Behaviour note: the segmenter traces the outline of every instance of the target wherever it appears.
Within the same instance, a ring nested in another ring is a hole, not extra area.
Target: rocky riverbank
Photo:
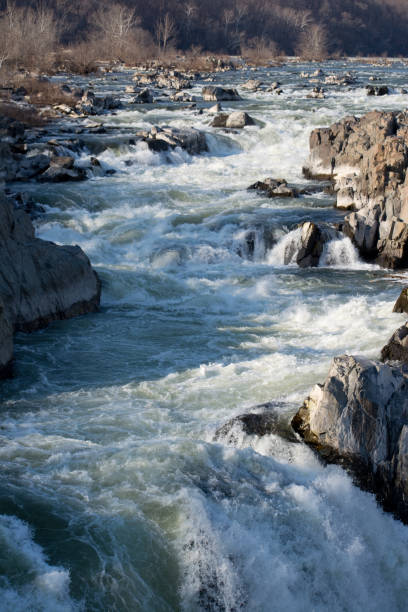
[[[94,311],[99,307],[101,288],[101,283],[84,252],[77,246],[62,246],[36,238],[33,224],[29,213],[36,213],[36,207],[29,199],[6,197],[3,184],[0,195],[0,378],[8,377],[12,371],[13,349],[13,334],[17,331],[33,331],[45,326],[53,320],[64,319]],[[30,179],[58,181],[65,180],[78,180],[85,177],[85,170],[73,166],[74,158],[68,155],[66,147],[58,143],[49,143],[41,152],[33,141],[33,135],[21,122],[0,116],[0,131],[2,138],[0,153],[0,178],[7,181],[12,180]]]

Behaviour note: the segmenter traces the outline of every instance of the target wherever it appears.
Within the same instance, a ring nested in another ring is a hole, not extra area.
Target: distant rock
[[[149,133],[142,136],[147,143],[150,149],[157,151],[165,151],[174,148],[179,147],[191,154],[198,154],[207,151],[208,147],[205,134],[202,132],[193,128],[177,128],[153,126]]]
[[[262,82],[258,80],[254,79],[251,79],[241,85],[241,88],[249,91],[254,92],[258,91],[262,84]]]
[[[202,90],[202,96],[205,101],[233,101],[242,100],[236,89],[230,88],[226,88],[214,86],[205,86]]]
[[[234,129],[240,129],[246,126],[256,125],[254,119],[244,111],[235,111],[229,114],[227,113],[220,113],[215,117],[211,123],[211,127],[220,127]]]
[[[368,85],[366,86],[367,96],[382,96],[390,94],[389,89],[387,86],[376,86]]]
[[[299,193],[295,188],[289,186],[286,180],[282,179],[267,178],[262,181],[258,181],[247,188],[250,190],[255,190],[259,192],[268,197],[298,197]]]
[[[134,105],[135,104],[144,104],[153,103],[153,96],[151,92],[148,88],[144,88],[139,92],[133,100]]]

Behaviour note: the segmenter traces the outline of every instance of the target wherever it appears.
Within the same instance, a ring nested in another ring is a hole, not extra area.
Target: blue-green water
[[[408,529],[378,508],[373,496],[358,489],[338,466],[323,467],[308,448],[271,435],[258,440],[237,431],[235,445],[213,437],[218,426],[260,402],[275,401],[289,420],[314,383],[324,380],[332,357],[347,351],[374,357],[403,318],[390,312],[405,279],[361,262],[349,241],[333,243],[320,268],[305,270],[283,265],[283,250],[296,224],[307,219],[334,221],[342,219],[330,196],[318,194],[290,200],[266,199],[245,189],[252,183],[272,175],[306,187],[301,172],[311,129],[374,108],[404,108],[408,96],[398,93],[382,98],[367,98],[363,87],[371,73],[397,88],[408,84],[403,64],[388,69],[352,64],[333,63],[322,67],[328,73],[352,70],[359,79],[353,89],[331,87],[325,100],[306,100],[299,72],[317,67],[297,65],[255,73],[266,82],[282,81],[283,95],[245,93],[243,101],[222,106],[247,110],[260,124],[235,133],[222,133],[209,126],[209,116],[179,107],[132,107],[98,120],[130,133],[152,124],[196,127],[207,132],[210,152],[193,158],[180,150],[166,155],[149,152],[143,145],[112,146],[99,158],[118,173],[78,184],[23,185],[47,210],[37,223],[39,236],[61,243],[80,244],[88,254],[103,283],[102,305],[99,313],[53,324],[39,333],[16,337],[16,377],[2,384],[2,424],[0,430],[0,610],[220,611],[360,611],[405,610],[408,593]],[[130,74],[123,73],[95,81],[97,90],[123,92]],[[217,74],[219,84],[239,85],[254,73]],[[254,253],[247,247],[248,234],[254,239]]]

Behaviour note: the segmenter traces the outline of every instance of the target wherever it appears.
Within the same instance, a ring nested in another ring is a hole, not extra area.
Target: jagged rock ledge
[[[403,344],[408,335],[408,330],[406,325],[395,333],[382,353],[383,359],[392,359],[389,364],[360,357],[345,355],[336,357],[333,361],[327,378],[323,385],[316,385],[292,421],[293,429],[329,463],[338,463],[349,469],[363,488],[373,491],[385,509],[392,512],[404,522],[408,524],[408,363],[393,359],[407,359],[408,351]]]
[[[363,257],[372,260],[385,267],[396,268],[408,268],[408,112],[385,112],[373,111],[360,118],[354,117],[347,117],[327,128],[314,129],[310,137],[310,158],[304,169],[305,177],[334,181],[337,198],[337,206],[351,212],[345,218],[343,231],[354,243]]]

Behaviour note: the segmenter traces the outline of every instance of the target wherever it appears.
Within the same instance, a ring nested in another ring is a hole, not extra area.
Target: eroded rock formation
[[[404,268],[408,266],[408,112],[385,112],[373,111],[360,118],[354,117],[347,117],[327,128],[320,128],[313,131],[310,138],[310,156],[308,164],[304,169],[305,175],[310,178],[334,180],[337,193],[337,206],[351,211],[345,219],[344,233],[353,240],[363,257],[376,260],[383,267]]]

